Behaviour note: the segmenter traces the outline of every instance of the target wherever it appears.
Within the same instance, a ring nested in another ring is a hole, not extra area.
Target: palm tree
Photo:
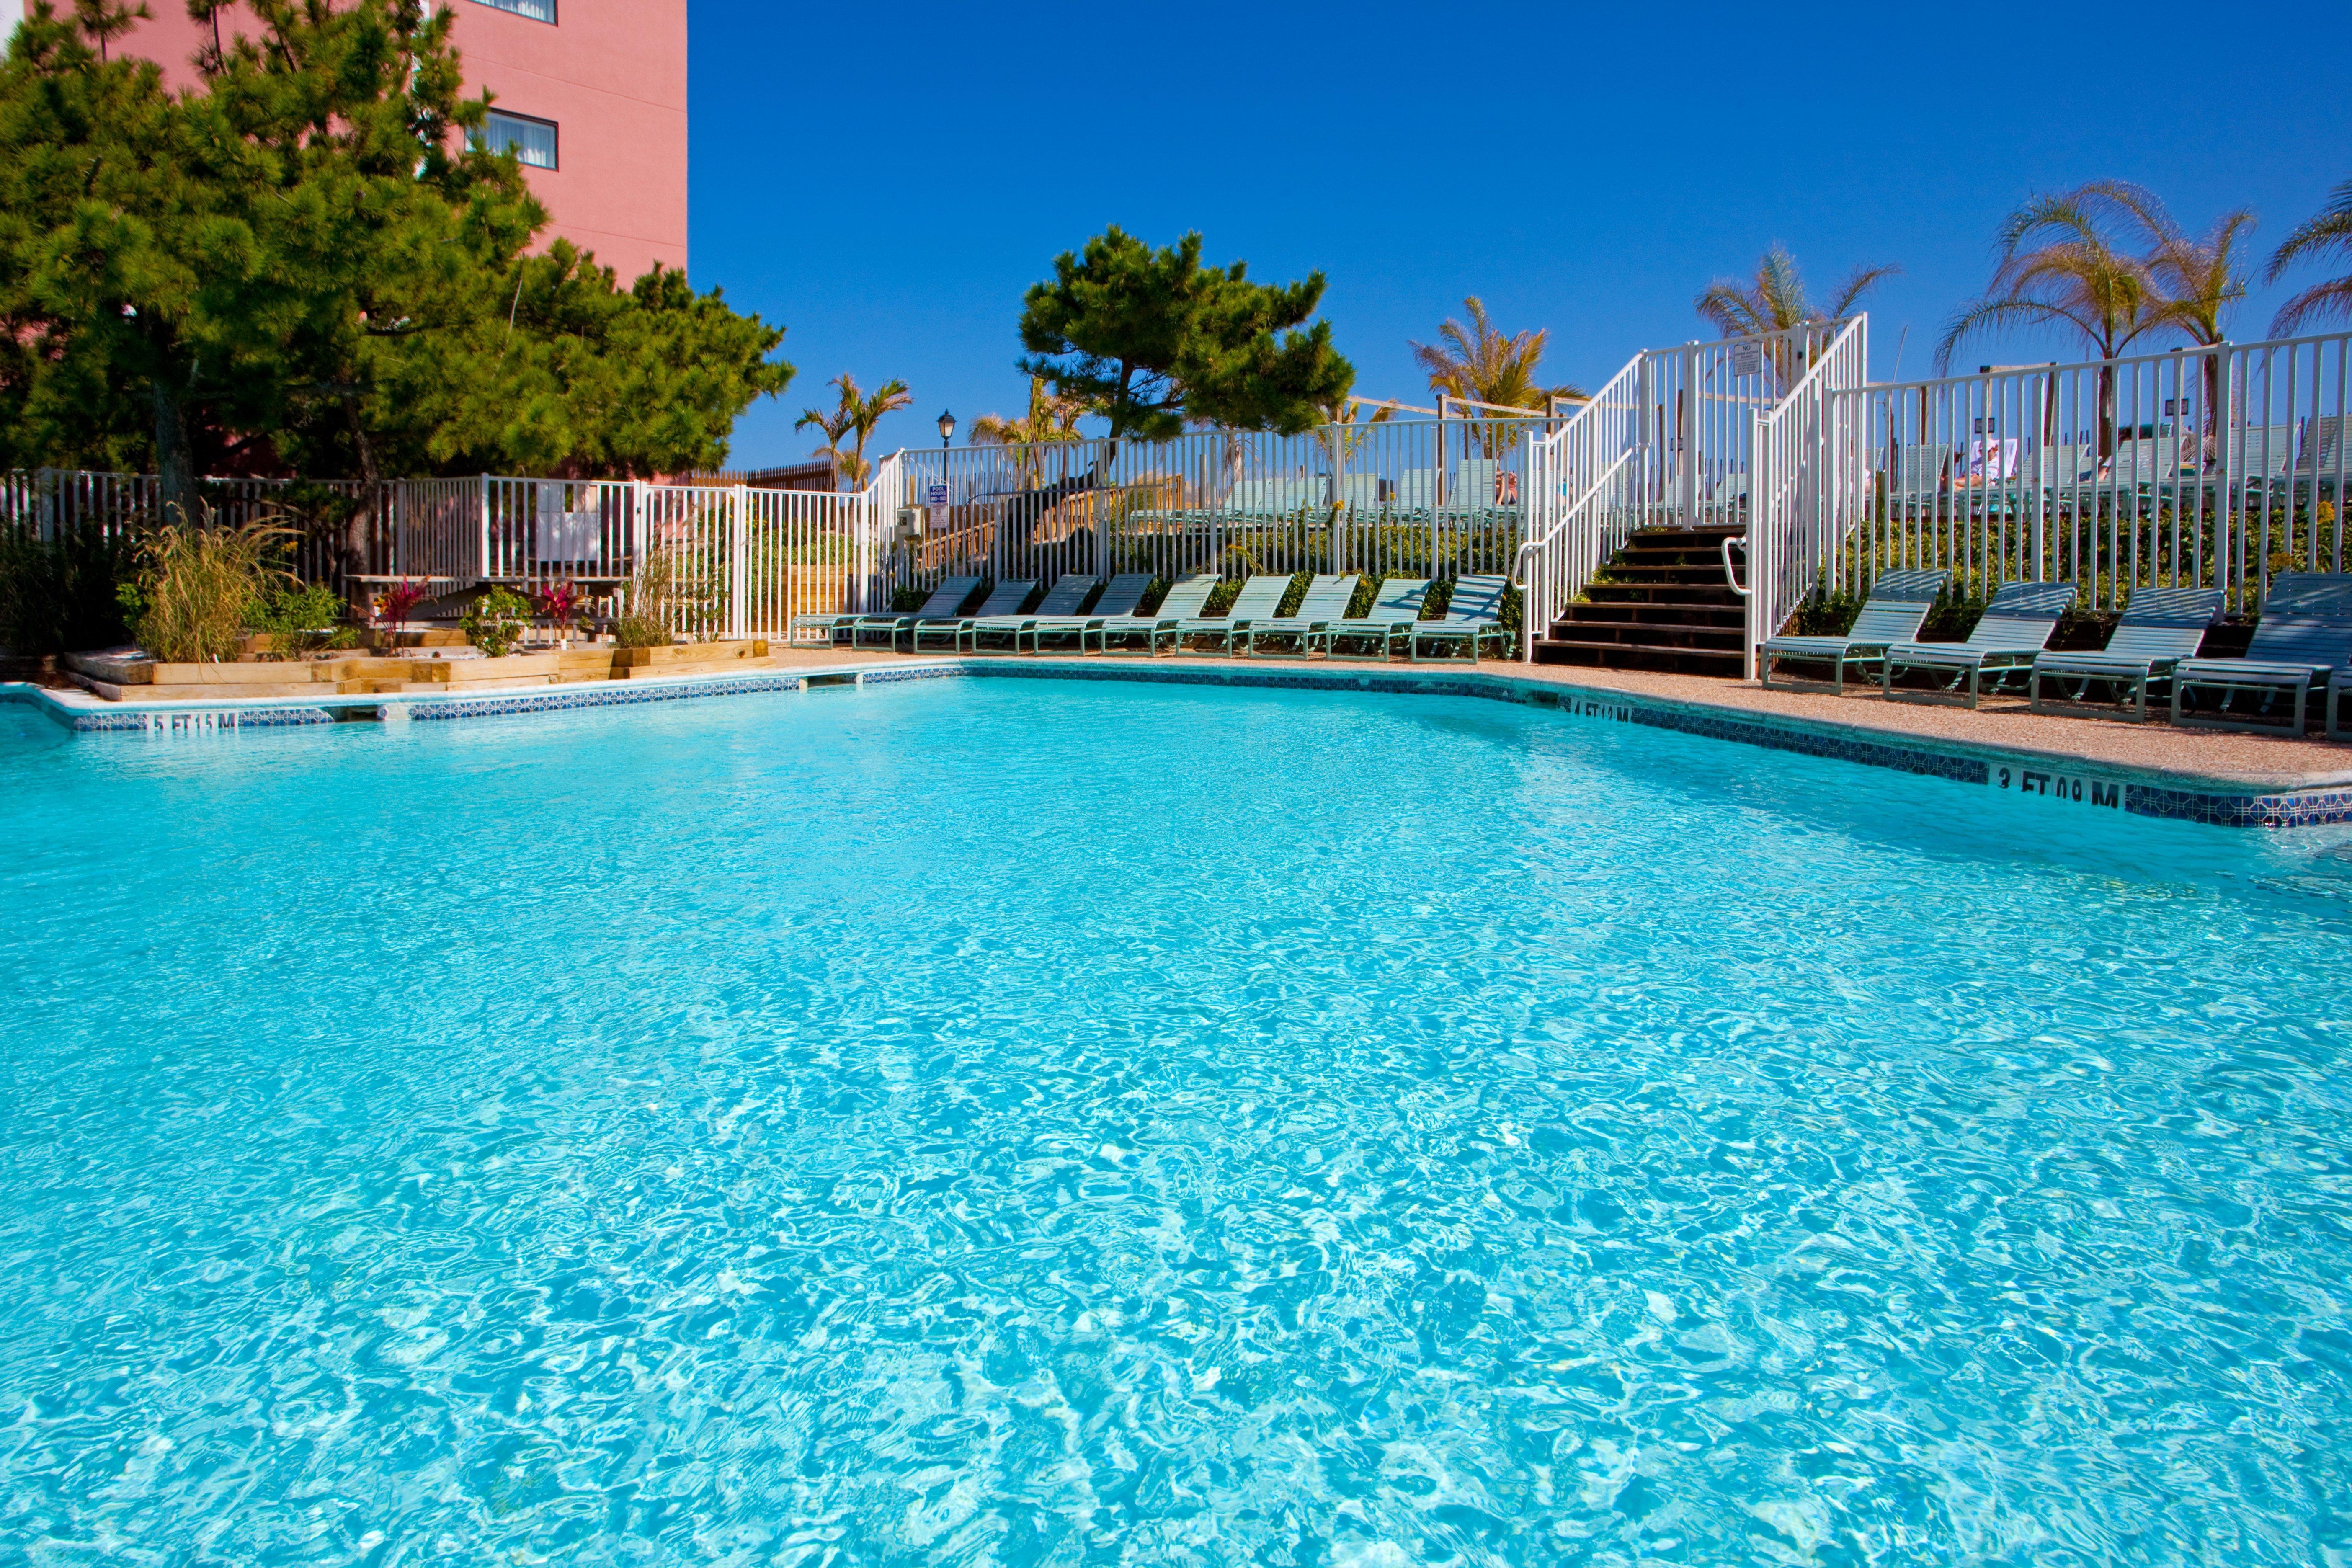
[[[848,430],[854,440],[852,451],[843,458],[845,470],[853,489],[862,489],[871,475],[871,465],[863,454],[878,421],[888,413],[912,405],[911,393],[904,382],[894,378],[882,384],[870,394],[861,394],[853,377],[845,372],[834,382],[840,389],[841,411],[848,416]]]
[[[1415,361],[1427,374],[1430,390],[1469,402],[1544,414],[1554,398],[1582,399],[1587,395],[1574,384],[1545,386],[1537,380],[1537,371],[1549,340],[1548,328],[1507,334],[1493,324],[1481,300],[1474,295],[1464,300],[1469,325],[1449,318],[1440,327],[1438,346],[1410,342]],[[1500,435],[1489,425],[1480,437],[1487,457],[1495,456]]]
[[[2095,183],[2078,190],[2032,197],[2006,217],[1998,233],[2000,258],[1985,296],[1953,315],[1936,353],[1937,368],[1945,372],[1960,342],[1989,331],[2014,325],[2058,327],[2082,339],[2102,362],[2113,361],[2139,334],[2167,322],[2166,299],[2150,262],[2126,253],[2112,229],[2120,211],[2106,183]],[[2111,457],[2114,449],[2115,372],[2103,363],[2099,377],[2100,458]]]
[[[1349,460],[1370,439],[1370,426],[1389,422],[1397,411],[1393,405],[1369,405],[1350,400],[1318,405],[1323,421],[1314,434],[1327,458],[1332,484],[1330,506],[1334,511],[1346,504],[1344,477]],[[1367,417],[1362,413],[1369,406],[1372,409]]]
[[[2179,331],[2200,347],[2213,347],[2225,342],[2224,317],[2247,292],[2242,248],[2257,223],[2251,210],[2240,207],[2221,216],[2200,237],[2189,236],[2151,192],[2126,181],[2094,181],[2074,193],[2091,211],[2107,210],[2140,229],[2149,245],[2145,261],[2158,295],[2150,310],[2153,325]],[[2218,457],[2223,367],[2220,355],[2205,354],[2201,357],[2208,461]]]
[[[990,414],[978,416],[971,425],[969,437],[971,444],[1034,445],[1084,439],[1076,426],[1086,411],[1080,401],[1054,395],[1044,376],[1030,377],[1028,411],[1018,419]]]
[[[1440,346],[1411,342],[1415,361],[1427,374],[1430,390],[1468,401],[1505,407],[1544,411],[1550,397],[1581,399],[1585,395],[1574,385],[1543,386],[1537,380],[1537,369],[1548,342],[1548,328],[1507,335],[1493,324],[1479,297],[1465,298],[1469,326],[1449,318],[1440,328]]]
[[[992,413],[981,416],[971,426],[969,438],[971,445],[998,445],[1013,448],[1015,469],[1034,482],[1042,468],[1041,459],[1032,448],[1045,445],[1083,441],[1084,437],[1076,426],[1086,411],[1080,401],[1052,394],[1045,377],[1033,375],[1030,379],[1028,412],[1020,418],[1008,418]]]
[[[852,418],[849,398],[844,396],[836,409],[827,411],[814,407],[806,408],[794,426],[795,432],[814,424],[825,437],[825,444],[813,450],[812,456],[829,458],[838,481],[846,456],[841,449],[841,438],[851,429]]]
[[[1841,285],[1826,310],[1816,309],[1809,299],[1800,272],[1788,248],[1776,240],[1760,259],[1752,282],[1718,277],[1694,301],[1697,314],[1728,338],[1770,335],[1805,325],[1836,321],[1852,313],[1864,294],[1885,278],[1899,274],[1901,268],[1894,264],[1855,268]]]
[[[2320,212],[2291,232],[2269,261],[2264,281],[2275,281],[2292,264],[2309,259],[2352,258],[2352,179],[2336,186]],[[2270,330],[2274,336],[2288,336],[2311,321],[2352,316],[2352,273],[2310,286],[2290,299],[2274,318]]]

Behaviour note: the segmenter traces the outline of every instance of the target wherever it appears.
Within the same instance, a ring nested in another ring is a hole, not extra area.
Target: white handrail
[[[1730,558],[1732,546],[1737,542],[1745,543],[1727,534],[1721,539],[1721,554],[1722,567],[1727,584],[1730,591],[1743,598],[1750,596],[1751,589],[1739,585]]]
[[[1832,394],[1864,384],[1867,372],[1866,317],[1850,319],[1781,401],[1769,412],[1751,416],[1748,509],[1748,611],[1742,661],[1746,678],[1754,679],[1759,645],[1776,633],[1798,597],[1810,587],[1833,549],[1841,548],[1851,518],[1848,491],[1833,481],[1851,433]]]

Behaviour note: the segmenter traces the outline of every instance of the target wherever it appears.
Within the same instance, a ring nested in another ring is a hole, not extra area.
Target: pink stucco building
[[[468,90],[488,89],[495,100],[490,133],[499,144],[515,146],[530,183],[552,216],[549,234],[564,236],[617,270],[625,283],[657,262],[682,268],[688,261],[688,0],[426,0],[457,14],[453,37],[463,59]],[[141,25],[124,46],[159,60],[176,85],[195,79],[188,62],[202,40],[182,0],[152,0],[153,18]],[[0,31],[10,30],[23,13],[26,0],[0,0]],[[240,13],[233,8],[223,22],[234,26]]]

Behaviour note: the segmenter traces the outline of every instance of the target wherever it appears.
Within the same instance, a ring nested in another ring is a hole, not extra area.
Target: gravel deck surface
[[[1885,700],[1868,688],[1841,698],[1829,691],[1788,691],[1705,677],[1488,661],[1477,666],[1479,673],[1541,680],[1560,686],[1787,718],[1937,742],[2027,752],[2074,762],[2250,784],[2268,788],[2313,786],[2352,782],[2352,744],[2210,731],[2179,730],[2154,716],[2147,724],[2091,716],[2034,714],[2022,698],[1988,698],[1978,710],[1917,697]],[[1216,657],[1118,659],[1137,666],[1267,669],[1327,668],[1322,660],[1233,660]],[[779,652],[779,662],[792,666],[871,664],[888,658],[871,649],[858,654],[800,648]],[[1441,674],[1467,665],[1395,664],[1386,667],[1391,673]],[[1362,674],[1383,667],[1366,662],[1337,661],[1330,669]]]

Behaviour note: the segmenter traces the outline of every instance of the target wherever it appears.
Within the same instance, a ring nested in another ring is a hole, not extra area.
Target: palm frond
[[[2265,282],[2274,282],[2291,266],[2301,260],[2326,258],[2339,255],[2352,256],[2352,179],[2335,187],[2321,211],[2289,233],[2270,259],[2264,276]]]

